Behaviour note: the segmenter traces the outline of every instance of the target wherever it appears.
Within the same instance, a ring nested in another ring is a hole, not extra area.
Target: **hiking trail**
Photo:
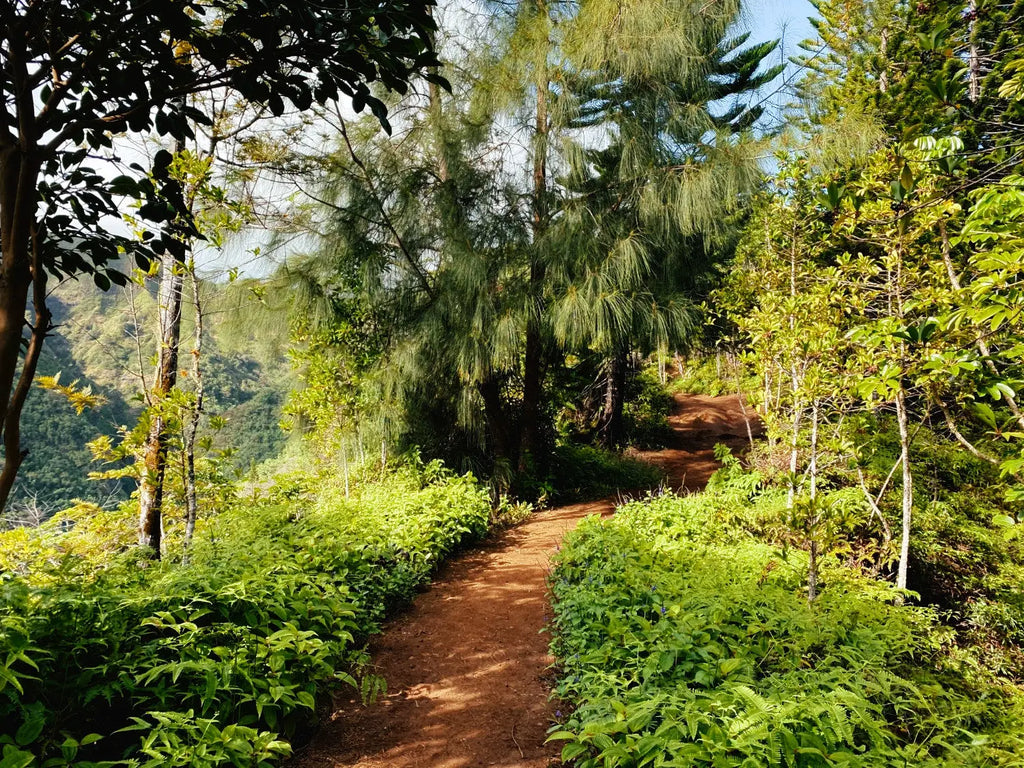
[[[374,666],[387,682],[387,695],[368,707],[357,699],[343,700],[311,744],[291,762],[297,768],[485,768],[492,765],[543,768],[556,764],[561,744],[544,744],[556,705],[547,701],[553,681],[547,647],[550,638],[543,631],[549,610],[546,589],[549,560],[564,535],[587,515],[610,514],[621,499],[616,497],[549,509],[532,515],[525,523],[500,533],[443,566],[425,592],[417,596],[412,606],[392,621],[369,643]],[[666,449],[635,454],[665,470],[667,489],[701,490],[718,465],[712,452],[716,442],[738,449],[748,444],[746,421],[737,396],[677,395],[672,416],[673,439]]]

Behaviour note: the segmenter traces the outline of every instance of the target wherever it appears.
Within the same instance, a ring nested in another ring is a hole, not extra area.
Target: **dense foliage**
[[[718,474],[705,493],[688,497],[662,496],[624,506],[611,520],[590,519],[566,540],[550,582],[557,605],[551,631],[560,669],[561,720],[550,738],[565,742],[561,757],[580,766],[708,765],[795,766],[1018,765],[1024,704],[1024,667],[994,664],[987,656],[992,638],[971,641],[970,621],[952,630],[933,608],[898,605],[898,594],[865,569],[849,566],[861,553],[852,543],[868,521],[853,515],[845,542],[821,565],[825,589],[812,605],[803,590],[808,555],[788,542],[784,489],[759,488],[760,478],[737,469],[734,462]],[[975,542],[962,546],[1012,581],[1024,565],[1016,532],[989,521],[974,524]],[[964,493],[959,490],[938,504],[927,524],[932,536],[941,537],[953,521],[964,524],[964,511],[952,511]],[[978,607],[998,615],[1009,629],[1024,617],[1018,596],[991,593]],[[946,553],[933,549],[920,555],[941,560]]]
[[[371,699],[385,683],[364,670],[362,644],[390,609],[407,601],[447,554],[487,532],[492,508],[486,493],[471,477],[457,477],[431,464],[418,471],[406,468],[382,482],[363,484],[350,499],[339,485],[302,475],[279,483],[268,497],[241,501],[198,530],[189,566],[152,562],[135,543],[130,514],[79,507],[40,527],[1,533],[0,684],[0,735],[4,766],[79,765],[128,757],[140,765],[269,765],[289,754],[291,741],[307,737],[327,694],[340,685],[355,686]],[[180,527],[167,531],[170,542],[180,541]]]

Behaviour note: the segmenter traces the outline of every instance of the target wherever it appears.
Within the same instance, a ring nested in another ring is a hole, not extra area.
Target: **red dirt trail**
[[[565,533],[587,515],[612,513],[617,498],[547,509],[444,566],[429,589],[372,641],[370,649],[377,672],[387,680],[388,692],[378,703],[365,707],[356,700],[342,702],[318,736],[291,764],[297,768],[481,768],[492,766],[540,768],[558,764],[559,744],[544,744],[554,707],[548,700],[551,684],[547,633],[542,633],[548,609],[546,587],[550,558]],[[671,422],[675,438],[667,449],[637,454],[666,471],[668,488],[701,489],[717,466],[712,449],[719,441],[741,449],[747,442],[747,429],[737,396],[708,397],[678,396]]]

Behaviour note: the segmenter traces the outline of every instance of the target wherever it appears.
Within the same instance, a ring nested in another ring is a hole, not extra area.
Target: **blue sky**
[[[782,38],[788,55],[792,55],[798,43],[812,35],[812,29],[807,18],[814,14],[814,9],[808,0],[750,0],[744,13],[748,28],[752,31],[752,39],[759,40]]]
[[[787,68],[783,75],[764,88],[762,95],[765,99],[764,105],[769,113],[766,117],[769,123],[783,120],[784,106],[792,101],[793,96],[790,87],[799,75],[794,65],[789,62],[790,57],[800,53],[799,43],[815,35],[808,18],[816,13],[809,0],[747,0],[740,26],[752,34],[748,44],[778,39],[780,43],[779,50],[766,59],[765,64],[785,64]]]

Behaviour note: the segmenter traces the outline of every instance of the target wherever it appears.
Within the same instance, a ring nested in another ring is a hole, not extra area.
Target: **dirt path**
[[[560,747],[543,744],[552,715],[548,701],[550,688],[548,636],[542,632],[548,610],[545,583],[551,555],[565,533],[587,515],[612,513],[615,498],[545,510],[444,567],[429,590],[418,597],[410,610],[388,625],[370,646],[375,664],[388,683],[388,696],[368,708],[355,701],[343,702],[314,742],[294,763],[299,768],[353,767],[364,768],[482,768],[489,765],[544,768],[552,763]],[[676,442],[664,450],[639,455],[666,470],[669,488],[701,489],[716,466],[712,450],[719,441],[741,448],[747,440],[745,425],[737,397],[678,397],[672,421]]]

